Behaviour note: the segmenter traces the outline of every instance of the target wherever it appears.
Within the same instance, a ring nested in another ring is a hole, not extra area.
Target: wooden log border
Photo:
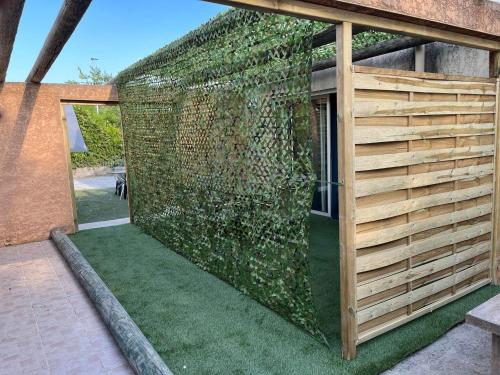
[[[86,260],[75,245],[61,229],[53,229],[51,233],[51,237],[78,280],[87,293],[131,366],[137,374],[166,375],[173,375],[170,370],[141,331],[134,322],[123,307]]]

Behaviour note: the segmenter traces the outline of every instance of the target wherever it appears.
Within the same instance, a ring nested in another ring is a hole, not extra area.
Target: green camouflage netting
[[[120,74],[115,81],[118,87],[123,124],[133,219],[134,223],[166,245],[313,334],[318,334],[317,319],[312,301],[308,255],[308,219],[311,207],[315,177],[312,170],[309,142],[310,132],[310,87],[313,26],[311,22],[294,18],[241,10],[230,10],[212,21],[137,63]]]

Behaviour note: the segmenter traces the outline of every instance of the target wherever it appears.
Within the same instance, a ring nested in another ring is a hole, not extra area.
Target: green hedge
[[[106,107],[100,106],[97,113],[96,106],[82,105],[74,106],[75,113],[85,142],[89,151],[86,153],[72,153],[71,156],[73,168],[85,167],[108,166],[113,166],[121,164],[123,159],[123,146],[120,122],[120,114],[119,107]]]

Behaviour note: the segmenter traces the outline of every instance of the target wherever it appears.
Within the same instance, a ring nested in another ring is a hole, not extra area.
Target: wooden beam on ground
[[[482,33],[455,27],[452,31],[421,24],[420,19],[413,22],[387,18],[385,12],[374,12],[377,16],[339,8],[334,5],[329,6],[312,3],[308,1],[292,0],[205,0],[228,5],[294,16],[332,23],[349,22],[353,24],[365,26],[379,30],[412,36],[421,37],[426,39],[461,45],[470,47],[496,51],[500,49],[500,37],[496,35],[486,35]]]
[[[24,4],[24,0],[2,0],[0,3],[0,83],[5,81],[7,71],[13,46]]]
[[[40,83],[56,59],[73,32],[89,6],[92,0],[65,0],[54,23],[48,35],[37,59],[31,71],[26,80],[27,82],[36,83]]]
[[[353,359],[356,355],[357,328],[356,315],[356,275],[355,222],[354,151],[355,147],[354,140],[353,101],[354,97],[352,59],[352,24],[344,22],[337,26],[336,40],[338,64],[336,77],[337,95],[337,122],[338,144],[338,164],[339,168],[338,175],[340,185],[338,189],[339,201],[339,248],[340,252],[341,316],[342,354],[345,359]]]
[[[499,280],[498,275],[498,257],[500,254],[500,173],[499,169],[500,165],[500,96],[500,83],[499,79],[500,73],[500,51],[490,53],[490,77],[497,78],[496,99],[496,109],[495,122],[496,136],[495,143],[495,173],[494,182],[495,186],[494,193],[493,223],[492,246],[492,264],[491,277],[494,284],[498,285]]]
[[[336,26],[334,25],[314,35],[313,40],[313,48],[317,48],[334,42],[336,41]],[[372,30],[368,27],[364,26],[353,25],[352,32],[353,36],[357,34]]]
[[[430,43],[430,41],[422,38],[406,37],[401,37],[403,38],[389,40],[380,42],[374,45],[357,50],[352,52],[352,61],[354,62],[377,56],[418,46]],[[335,67],[337,64],[337,60],[335,56],[333,58],[313,62],[312,71],[317,71]]]

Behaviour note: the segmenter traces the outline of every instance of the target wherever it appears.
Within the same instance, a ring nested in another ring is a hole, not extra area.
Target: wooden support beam
[[[494,182],[495,186],[494,193],[493,223],[492,260],[492,267],[491,274],[492,282],[497,286],[499,282],[498,273],[498,257],[500,253],[500,174],[499,170],[500,162],[500,89],[500,83],[499,79],[500,73],[500,51],[490,52],[490,77],[497,78],[496,97],[496,104],[495,127],[496,131],[495,142],[495,173]]]
[[[489,74],[491,78],[496,78],[500,76],[500,55],[499,51],[491,51],[489,55]]]
[[[425,38],[426,39],[467,46],[470,47],[496,51],[500,49],[500,42],[496,36],[492,36],[493,40],[482,37],[465,34],[465,28],[463,34],[459,32],[440,29],[435,27],[420,24],[416,21],[412,22],[386,18],[379,16],[360,13],[325,5],[314,4],[309,2],[296,0],[205,0],[212,2],[258,10],[288,15],[333,23],[348,22],[359,25],[367,26],[371,28],[389,32]]]
[[[415,47],[415,71],[420,72],[424,72],[425,70],[425,45],[420,45]]]
[[[0,3],[0,83],[5,81],[7,71],[13,46],[24,4],[24,0],[2,0]]]
[[[352,58],[352,24],[347,21],[337,25],[336,39],[338,64],[336,77],[337,95],[337,122],[338,144],[338,176],[340,184],[338,189],[339,201],[339,233],[341,296],[341,319],[342,353],[344,359],[353,359],[356,355],[357,328],[356,315],[356,274],[355,223],[354,151],[355,147],[354,140],[354,130],[353,107],[354,96]]]
[[[314,35],[313,40],[313,48],[317,48],[334,42],[336,41],[336,26],[334,25]],[[353,25],[352,32],[353,36],[363,32],[370,31],[371,29],[365,26]]]
[[[302,3],[314,5],[326,6],[333,10],[344,10],[360,14],[380,16],[390,21],[402,21],[414,24],[420,27],[428,27],[446,30],[464,34],[499,40],[500,34],[500,25],[497,20],[500,12],[500,5],[494,0],[419,0],[417,4],[415,1],[387,0],[301,0]],[[247,6],[280,8],[286,2],[282,0],[207,0],[205,1],[220,2],[232,6]]]
[[[406,37],[401,37],[403,38],[389,40],[380,42],[374,45],[357,50],[352,52],[352,61],[354,62],[377,56],[418,46],[430,43],[430,41],[422,38]],[[312,70],[317,71],[335,67],[337,64],[337,59],[334,55],[332,58],[313,62]]]
[[[26,80],[27,82],[36,83],[40,83],[58,56],[67,41],[70,37],[89,6],[92,0],[65,0],[53,25],[48,35],[37,59],[31,71]]]

